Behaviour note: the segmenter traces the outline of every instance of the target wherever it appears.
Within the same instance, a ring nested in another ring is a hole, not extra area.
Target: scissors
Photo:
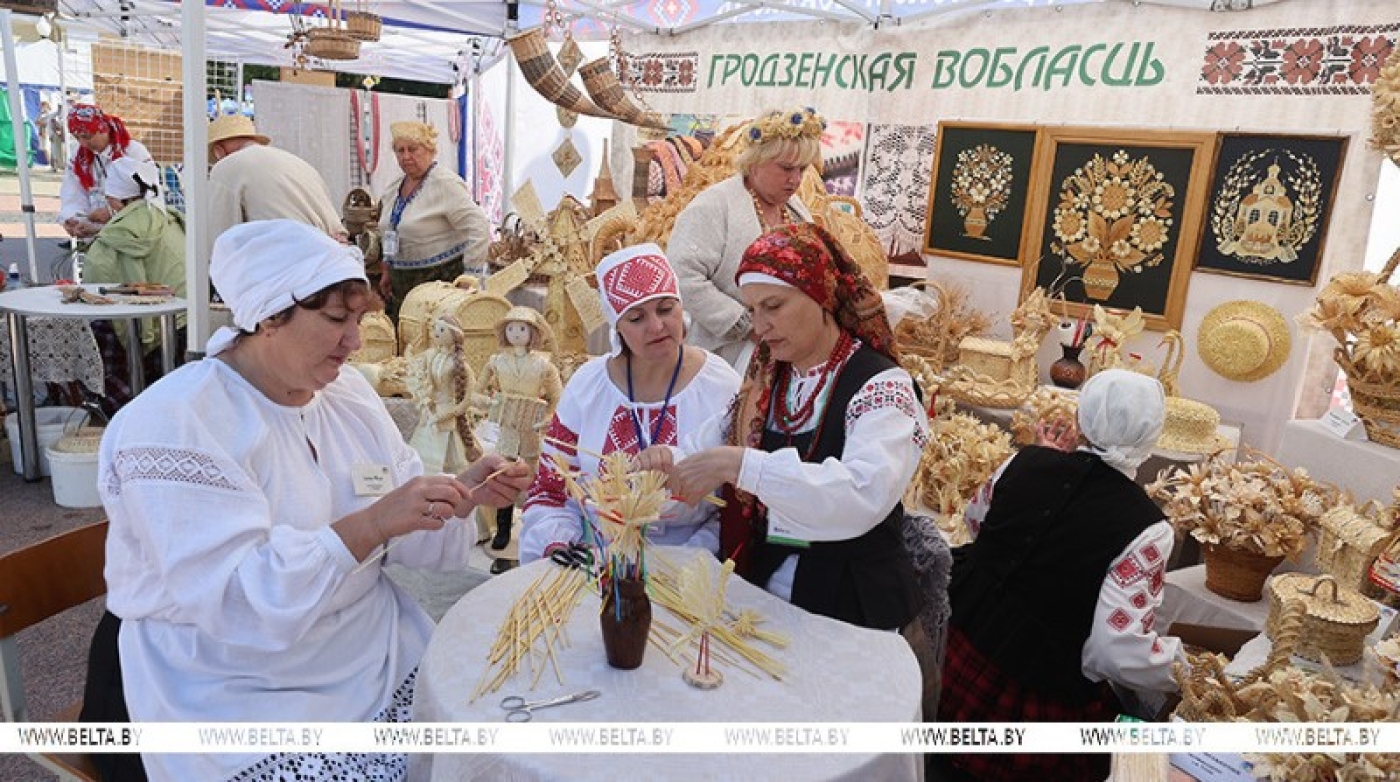
[[[529,722],[532,718],[532,711],[572,703],[592,700],[598,698],[602,693],[598,690],[587,690],[543,701],[527,702],[520,696],[511,696],[504,698],[501,702],[501,707],[507,711],[506,722]]]
[[[595,562],[593,553],[590,547],[576,542],[563,549],[557,549],[550,555],[550,559],[555,563],[567,568],[582,570],[586,573],[590,573]]]

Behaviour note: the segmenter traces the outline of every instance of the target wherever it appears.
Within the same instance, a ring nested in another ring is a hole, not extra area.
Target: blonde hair
[[[819,138],[779,138],[755,144],[751,144],[739,153],[734,160],[734,165],[739,172],[747,176],[758,166],[768,162],[779,161],[789,163],[805,168],[810,165],[814,165],[820,170],[822,166],[822,158]]]
[[[437,132],[434,127],[425,123],[413,121],[401,121],[390,124],[392,142],[405,141],[423,146],[435,152],[437,147]]]

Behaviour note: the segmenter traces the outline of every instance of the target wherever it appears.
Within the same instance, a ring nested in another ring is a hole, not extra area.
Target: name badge
[[[389,230],[384,232],[381,238],[381,246],[382,254],[388,258],[394,258],[398,255],[399,249],[399,238],[396,230]]]
[[[387,494],[393,487],[390,468],[386,465],[364,464],[352,465],[352,478],[355,496],[381,496]]]

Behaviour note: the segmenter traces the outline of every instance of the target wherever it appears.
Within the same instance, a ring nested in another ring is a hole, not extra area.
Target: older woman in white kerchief
[[[461,521],[479,504],[506,505],[529,484],[529,468],[488,456],[459,475],[423,475],[420,459],[405,443],[380,400],[345,358],[359,346],[358,320],[378,303],[366,281],[359,252],[302,223],[280,220],[242,224],[220,235],[213,250],[210,277],[230,306],[236,328],[223,328],[208,342],[208,359],[186,365],[146,391],[114,418],[102,443],[99,461],[101,493],[111,524],[107,547],[108,609],[121,619],[120,662],[131,718],[136,721],[398,721],[408,718],[416,668],[431,631],[431,620],[381,569],[389,561],[419,568],[454,570],[464,568],[475,532]],[[145,757],[150,778],[168,780],[314,777],[398,779],[404,773],[404,756],[182,754]]]
[[[1078,431],[1072,421],[1042,425],[1039,445],[1026,447],[999,470],[968,515],[983,516],[977,537],[955,564],[950,590],[952,613],[938,720],[954,722],[1090,721],[1111,720],[1123,709],[1110,686],[1158,693],[1175,691],[1170,665],[1180,657],[1180,641],[1156,633],[1155,612],[1162,602],[1164,572],[1174,539],[1170,524],[1133,477],[1160,435],[1165,411],[1164,390],[1154,378],[1126,370],[1109,370],[1093,376],[1079,392]],[[964,774],[980,780],[1039,779],[1100,779],[1109,775],[1106,756],[1059,754],[1015,756],[967,755],[948,760]]]

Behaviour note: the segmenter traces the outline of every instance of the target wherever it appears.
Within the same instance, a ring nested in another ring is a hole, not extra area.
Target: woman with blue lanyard
[[[486,263],[492,228],[483,210],[472,199],[469,187],[459,176],[437,162],[437,131],[426,123],[406,121],[391,123],[392,148],[403,176],[395,180],[380,198],[385,207],[380,220],[384,265],[377,287],[387,303],[389,313],[396,321],[398,309],[408,292],[418,285],[433,280],[454,281],[466,268],[480,268]]]
[[[636,454],[654,446],[676,446],[684,435],[725,411],[739,388],[740,378],[725,360],[700,348],[685,345],[685,318],[676,277],[662,250],[652,243],[622,249],[604,258],[596,271],[603,310],[610,326],[610,354],[594,358],[578,369],[565,386],[543,444],[539,469],[524,508],[519,544],[521,562],[528,562],[574,542],[589,540],[584,512],[568,494],[551,456],[560,457],[570,468],[591,476],[599,470],[599,457],[619,450]],[[649,538],[656,543],[701,546],[713,552],[718,549],[718,521],[712,505],[701,503],[694,507],[672,502],[662,512],[662,522],[651,528]]]

